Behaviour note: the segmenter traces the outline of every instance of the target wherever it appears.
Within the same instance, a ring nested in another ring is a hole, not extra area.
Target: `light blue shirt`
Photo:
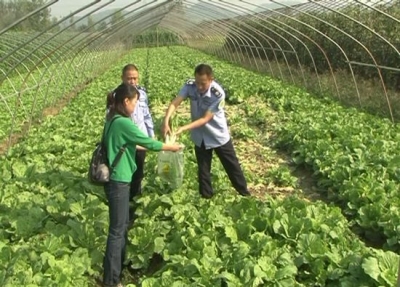
[[[137,103],[134,111],[131,115],[132,119],[141,130],[150,137],[154,137],[154,125],[153,121],[148,104],[148,97],[146,93],[146,91],[143,87],[137,86],[138,89],[140,94],[139,99]]]
[[[209,89],[203,94],[199,93],[195,84],[194,80],[189,80],[181,89],[178,95],[185,99],[190,98],[191,118],[194,121],[204,116],[207,111],[211,111],[214,115],[210,121],[201,127],[191,130],[191,139],[199,148],[204,140],[205,149],[210,149],[219,147],[225,144],[230,140],[230,136],[224,110],[225,99],[225,95],[224,91],[220,85],[214,81],[211,84]]]

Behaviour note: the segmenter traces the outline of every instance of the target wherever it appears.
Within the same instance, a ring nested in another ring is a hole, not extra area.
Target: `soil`
[[[0,155],[5,154],[8,150],[11,147],[17,143],[28,133],[31,126],[40,124],[42,119],[49,116],[54,116],[60,113],[65,106],[82,90],[93,80],[87,80],[86,82],[78,86],[72,91],[56,101],[56,102],[51,104],[53,106],[45,108],[40,116],[27,122],[22,126],[21,131],[17,133],[13,133],[10,137],[0,142]]]

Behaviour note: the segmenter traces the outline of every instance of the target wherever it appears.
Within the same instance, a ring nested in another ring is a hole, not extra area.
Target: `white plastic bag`
[[[162,180],[170,184],[173,189],[177,189],[182,186],[183,182],[184,170],[184,158],[183,147],[180,151],[176,152],[166,151],[162,151],[158,153],[158,174]],[[175,136],[169,137],[168,135],[166,138],[166,143],[175,143]]]

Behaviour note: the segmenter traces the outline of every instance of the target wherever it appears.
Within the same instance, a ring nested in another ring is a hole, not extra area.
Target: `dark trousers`
[[[123,264],[125,259],[126,245],[128,240],[127,235],[127,231],[129,220],[129,197],[130,183],[124,183],[111,181],[104,186],[109,208],[109,228],[106,249],[103,265],[104,270],[103,281],[104,284],[115,285],[119,283]]]
[[[197,160],[198,166],[198,172],[199,190],[200,194],[204,197],[209,198],[213,196],[213,191],[211,183],[211,170],[212,154],[214,150],[223,166],[233,186],[239,194],[244,195],[249,195],[247,188],[247,183],[237,157],[231,139],[225,145],[212,149],[205,149],[204,142],[202,143],[201,147],[195,146],[195,152]]]
[[[136,154],[135,160],[137,167],[137,169],[132,176],[132,178],[130,190],[130,195],[129,200],[132,201],[134,196],[139,195],[142,193],[142,188],[141,184],[144,177],[144,168],[146,155],[146,151],[138,151],[137,149]]]

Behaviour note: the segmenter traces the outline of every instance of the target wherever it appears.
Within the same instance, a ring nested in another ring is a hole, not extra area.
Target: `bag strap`
[[[122,146],[119,151],[112,163],[110,167],[110,174],[111,174],[113,170],[116,166],[121,158],[126,149],[127,144],[126,144]],[[111,121],[109,126],[106,133],[105,130],[104,128],[103,132],[103,136],[102,140],[104,144],[104,138],[105,134],[108,134],[109,130],[110,130],[111,126],[115,119],[119,118],[121,116],[115,116]]]
[[[112,163],[110,167],[111,171],[112,173],[112,171],[116,166],[121,158],[126,149],[126,144],[122,146],[119,151]]]
[[[121,116],[115,116],[111,121],[106,133],[105,128],[106,123],[105,125],[104,125],[102,138],[102,142],[104,145],[104,138],[107,133],[108,135],[109,129],[110,131],[111,126],[114,121],[115,120]]]

